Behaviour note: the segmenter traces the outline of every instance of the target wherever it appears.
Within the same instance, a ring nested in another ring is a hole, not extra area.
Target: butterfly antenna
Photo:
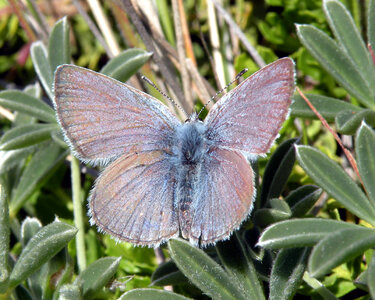
[[[155,89],[164,97],[172,103],[179,109],[187,116],[189,116],[188,115],[182,107],[175,101],[171,98],[165,93],[160,90],[150,79],[142,75],[141,78],[145,81]]]
[[[245,73],[249,70],[246,68],[236,75],[236,76],[232,81],[223,88],[220,90],[205,104],[204,105],[199,112],[198,115],[199,116],[203,110],[207,107],[207,105],[211,102],[219,95],[223,93],[223,91],[224,91],[236,81]]]

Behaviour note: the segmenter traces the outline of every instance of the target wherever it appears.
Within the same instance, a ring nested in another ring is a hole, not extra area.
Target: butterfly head
[[[199,119],[199,115],[195,112],[193,112],[185,121],[185,123],[191,123],[198,122],[202,123],[203,122]]]

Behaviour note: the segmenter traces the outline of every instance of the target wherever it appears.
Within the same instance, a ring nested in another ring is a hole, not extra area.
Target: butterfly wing
[[[177,118],[159,101],[149,95],[104,75],[73,65],[62,65],[56,70],[54,86],[57,117],[68,140],[75,150],[78,157],[92,163],[104,163],[124,153],[131,153],[152,150],[158,150],[168,148],[168,139],[176,126],[180,124]]]
[[[216,243],[214,242],[228,238],[233,231],[239,227],[242,222],[250,213],[255,196],[253,172],[246,159],[240,152],[219,148],[211,148],[203,161],[199,178],[199,183],[200,189],[197,193],[196,201],[191,207],[192,220],[191,224],[190,239],[195,245],[199,242],[203,246]]]
[[[210,111],[204,122],[208,126],[207,138],[220,147],[239,150],[253,155],[265,154],[270,148],[287,116],[291,101],[291,97],[294,91],[294,64],[292,60],[288,58],[283,58],[263,68],[245,80],[237,87],[221,98]]]
[[[121,157],[109,164],[99,177],[89,199],[89,204],[91,219],[91,223],[95,223],[101,230],[119,239],[138,245],[158,246],[162,242],[178,234],[178,225],[177,216],[173,201],[174,197],[175,171],[172,166],[166,158],[166,154],[162,151],[151,151]]]

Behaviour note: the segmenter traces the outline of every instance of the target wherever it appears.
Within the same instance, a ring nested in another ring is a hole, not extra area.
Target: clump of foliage
[[[6,80],[15,82],[20,89],[5,85],[0,94],[1,134],[0,143],[0,297],[14,299],[203,299],[291,299],[305,296],[315,299],[366,299],[375,298],[375,260],[372,249],[375,245],[375,90],[375,1],[360,2],[331,0],[319,1],[298,0],[236,1],[222,8],[216,1],[185,1],[183,7],[176,1],[158,0],[151,11],[144,11],[129,0],[107,2],[104,7],[90,7],[99,28],[90,22],[91,18],[77,1],[69,19],[63,16],[48,29],[46,15],[51,20],[64,13],[62,6],[51,15],[43,5],[27,0],[27,8],[17,1],[1,2],[0,39],[2,50],[0,74]],[[253,71],[281,56],[291,56],[296,62],[298,85],[316,109],[336,130],[348,151],[342,151],[334,137],[322,124],[300,95],[295,95],[290,115],[270,156],[253,163],[259,174],[257,198],[250,218],[230,239],[207,249],[199,249],[180,239],[171,240],[160,249],[135,248],[129,244],[115,242],[89,226],[85,202],[97,173],[96,169],[82,165],[72,155],[62,136],[53,108],[53,75],[57,66],[72,62],[95,69],[109,76],[142,88],[143,83],[136,74],[140,71],[170,93],[186,111],[198,110],[224,84],[233,78],[235,71],[246,67]],[[34,69],[39,82],[30,84]]]

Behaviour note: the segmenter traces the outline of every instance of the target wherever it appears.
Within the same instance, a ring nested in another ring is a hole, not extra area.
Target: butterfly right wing
[[[205,120],[207,127],[207,138],[213,143],[221,148],[237,150],[254,155],[264,155],[268,151],[278,134],[280,129],[288,114],[291,98],[294,91],[294,64],[292,60],[288,58],[282,58],[268,65],[252,75],[245,80],[238,86],[220,99],[209,112]]]
[[[180,122],[162,103],[151,96],[111,78],[99,73],[83,68],[72,65],[63,65],[57,68],[55,75],[54,89],[55,95],[55,105],[58,119],[69,142],[74,149],[78,157],[85,161],[93,163],[105,163],[125,153],[131,153],[169,148],[168,139],[174,131],[175,126],[179,126]]]
[[[175,174],[175,169],[163,151],[150,151],[121,157],[109,164],[99,177],[89,199],[89,204],[91,219],[91,223],[95,223],[102,231],[106,232],[120,240],[130,242],[136,245],[155,247],[172,237],[177,236],[179,232],[176,210],[174,206]]]

